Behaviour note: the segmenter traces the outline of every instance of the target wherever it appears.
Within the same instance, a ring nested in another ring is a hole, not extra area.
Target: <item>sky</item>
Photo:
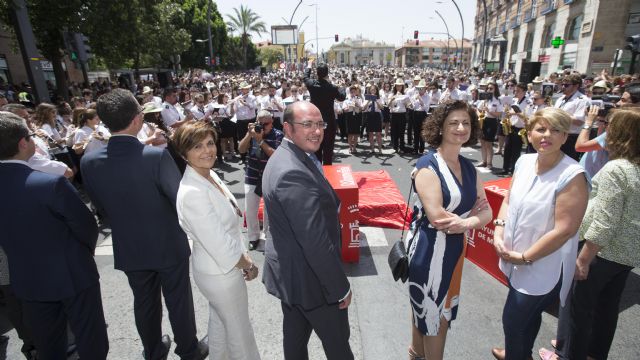
[[[449,28],[451,36],[459,39],[462,34],[460,17],[452,0],[385,0],[350,1],[342,0],[303,0],[293,18],[292,24],[302,25],[301,31],[305,32],[305,40],[310,40],[306,46],[313,46],[310,51],[315,52],[316,23],[316,7],[309,4],[317,4],[318,38],[329,38],[318,41],[320,51],[327,51],[334,43],[334,35],[338,33],[340,41],[348,37],[355,38],[360,35],[364,38],[374,41],[382,41],[397,47],[405,40],[413,38],[414,30],[420,30],[420,40],[434,39],[446,39],[446,35],[433,34],[428,32],[437,32],[446,33],[444,22],[436,15],[436,10],[441,14]],[[218,11],[227,19],[227,14],[234,14],[233,9],[242,5],[251,9],[266,23],[268,32],[261,35],[252,37],[252,41],[271,40],[270,27],[274,25],[287,25],[299,0],[247,0],[243,1],[233,0],[217,0]],[[473,38],[475,12],[477,0],[456,0],[462,14],[465,26],[464,33],[467,39]]]

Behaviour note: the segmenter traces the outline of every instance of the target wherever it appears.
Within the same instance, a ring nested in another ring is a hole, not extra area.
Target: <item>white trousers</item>
[[[260,356],[248,312],[248,303],[247,288],[240,270],[235,269],[228,273],[220,275],[210,275],[193,271],[194,280],[199,289],[209,302],[209,322],[208,326],[209,346],[209,360],[259,360]]]
[[[245,184],[245,207],[247,230],[247,237],[248,241],[252,241],[265,238],[264,234],[268,233],[268,220],[266,210],[263,212],[263,232],[261,234],[258,214],[261,197],[254,193],[256,186]]]

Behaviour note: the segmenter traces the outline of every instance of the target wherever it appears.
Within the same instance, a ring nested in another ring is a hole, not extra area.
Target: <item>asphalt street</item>
[[[387,263],[388,248],[400,235],[400,231],[380,228],[362,228],[361,254],[360,263],[345,265],[354,295],[349,311],[351,330],[350,342],[356,359],[377,360],[406,359],[410,336],[410,312],[407,286],[392,279]],[[470,262],[465,260],[458,317],[451,325],[446,346],[445,359],[492,359],[490,348],[503,345],[502,310],[507,293],[507,288]],[[111,243],[108,229],[104,229],[96,253],[96,259],[101,277],[101,288],[110,344],[109,359],[140,360],[142,348],[135,326],[133,314],[133,298],[124,273],[114,270]],[[262,359],[282,359],[282,318],[279,301],[268,294],[259,279],[248,283],[250,314]],[[611,359],[640,359],[640,345],[638,341],[640,317],[640,272],[634,270],[630,275],[622,300],[618,328],[610,354]],[[349,155],[345,144],[337,142],[336,163],[350,164],[354,171],[385,169],[395,181],[401,193],[405,197],[410,186],[409,175],[417,159],[417,155],[397,155],[386,149],[383,154],[367,155],[367,146],[362,146],[356,155]],[[243,168],[236,160],[216,166],[216,170],[243,205]],[[207,332],[208,308],[206,301],[192,281],[193,294],[199,338]],[[545,313],[534,350],[544,346],[550,348],[549,340],[554,338],[557,321],[554,315]],[[23,359],[20,349],[21,342],[13,329],[6,334],[10,337],[6,352],[6,359]],[[309,347],[310,359],[325,359],[320,341],[313,335]],[[478,163],[479,148],[464,148],[462,154]],[[264,258],[262,252],[252,251],[251,255],[261,268]],[[165,308],[163,323],[164,334],[172,334]],[[484,181],[498,178],[489,172],[479,174]],[[169,359],[177,359],[173,344]],[[501,166],[501,157],[495,156],[494,165]]]

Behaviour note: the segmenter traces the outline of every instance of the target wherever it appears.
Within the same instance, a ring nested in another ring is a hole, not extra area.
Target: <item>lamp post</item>
[[[483,70],[486,71],[486,56],[485,58],[486,50],[486,43],[487,39],[486,36],[487,28],[488,16],[487,9],[486,0],[482,0],[483,8],[483,19],[484,17],[483,23],[484,21],[483,28],[483,35],[482,46],[481,59],[483,66]]]
[[[464,56],[464,21],[459,7],[455,0],[451,0],[455,6],[459,15],[461,22],[462,33],[461,36],[462,42],[461,49],[462,47],[461,52],[462,52],[461,57],[462,59]],[[444,2],[440,1],[435,2],[441,4]]]
[[[315,33],[316,43],[316,61],[318,60],[319,56],[318,34],[318,4],[316,3],[314,3],[307,6],[314,6],[315,8],[315,29],[316,35]]]
[[[449,42],[449,38],[451,38],[450,32],[449,31],[448,26],[446,22],[440,13],[436,10],[435,9],[436,14],[440,17],[444,24],[448,35],[447,43]],[[454,38],[453,38],[455,46],[456,46],[456,55],[457,57],[458,49],[457,40]],[[448,50],[447,59],[447,65],[448,71],[450,68],[449,63],[449,52]]]
[[[213,53],[212,41],[211,24],[211,4],[213,0],[207,0],[207,30],[208,40],[209,54],[210,64],[212,72],[213,72],[213,65],[211,65],[211,64],[214,60]]]

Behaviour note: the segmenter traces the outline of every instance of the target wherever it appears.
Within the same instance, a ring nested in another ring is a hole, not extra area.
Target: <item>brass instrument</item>
[[[486,111],[484,110],[480,110],[478,116],[480,130],[481,129],[483,128],[483,123],[486,116]]]
[[[502,119],[501,122],[502,127],[504,136],[505,136],[509,135],[512,131],[512,127],[509,114],[507,116]]]
[[[521,138],[522,142],[525,146],[529,146],[528,145],[527,131],[525,127],[518,132],[518,134]]]

